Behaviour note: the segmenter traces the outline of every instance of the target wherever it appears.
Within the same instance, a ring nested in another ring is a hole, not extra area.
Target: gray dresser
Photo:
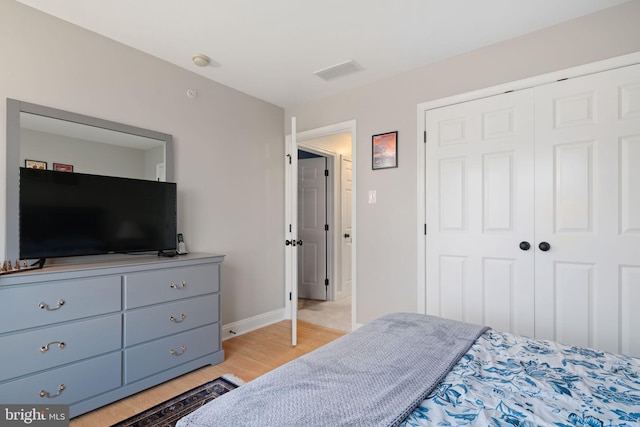
[[[191,254],[173,258],[138,256],[85,264],[52,266],[43,269],[0,276],[0,402],[7,404],[69,404],[71,418],[203,366],[223,362],[225,353],[221,350],[220,315],[220,266],[225,256]]]

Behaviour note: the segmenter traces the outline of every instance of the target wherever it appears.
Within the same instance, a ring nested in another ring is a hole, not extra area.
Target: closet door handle
[[[529,242],[525,241],[524,241],[519,244],[519,248],[524,251],[525,251],[529,250],[531,246]]]
[[[547,242],[541,242],[538,247],[539,247],[540,250],[545,252],[550,250],[551,247],[549,243]]]

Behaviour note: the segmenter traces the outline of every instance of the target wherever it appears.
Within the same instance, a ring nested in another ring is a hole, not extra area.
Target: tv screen
[[[175,183],[153,181],[36,169],[20,168],[19,229],[20,259],[33,259],[114,253],[124,253],[148,251],[173,251],[176,247],[177,213],[177,191]]]

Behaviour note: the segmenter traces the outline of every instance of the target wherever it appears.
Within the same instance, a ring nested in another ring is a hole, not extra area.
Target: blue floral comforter
[[[557,426],[561,427],[640,426],[640,359],[582,348],[567,346],[552,342],[537,340],[489,330],[482,335],[431,394],[404,422],[403,426]]]

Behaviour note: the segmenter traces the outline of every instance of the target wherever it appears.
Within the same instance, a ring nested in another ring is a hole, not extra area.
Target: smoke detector
[[[203,54],[196,54],[192,56],[192,60],[195,65],[200,67],[204,67],[208,65],[209,65],[210,61],[209,57]]]
[[[363,70],[361,66],[352,60],[350,60],[319,70],[312,73],[326,81],[328,81],[343,77],[350,74]]]

